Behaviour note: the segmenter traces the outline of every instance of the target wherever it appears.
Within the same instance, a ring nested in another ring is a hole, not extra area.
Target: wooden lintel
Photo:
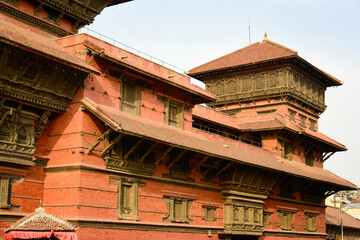
[[[218,160],[207,169],[204,171],[203,175],[206,176],[210,171],[211,170],[217,166],[219,165],[222,160],[223,159],[220,159]]]
[[[107,131],[105,131],[103,135],[99,137],[95,143],[90,147],[88,149],[87,154],[90,154],[95,148],[96,147],[99,145],[101,141],[105,140],[105,138],[113,131],[110,127]]]
[[[164,157],[165,159],[165,157],[174,147],[173,146],[169,146],[167,150],[161,155],[159,159],[156,160],[155,164],[158,164]]]
[[[234,164],[234,162],[231,162],[225,166],[218,171],[215,175],[215,177],[217,177],[228,168]]]
[[[102,156],[102,157],[106,155],[116,144],[120,141],[125,134],[122,133],[120,134],[112,141],[111,142],[101,153],[100,156]]]
[[[177,155],[169,165],[168,168],[170,168],[184,156],[184,153],[185,155],[188,151],[187,150],[183,150],[182,152]]]
[[[322,161],[324,162],[332,156],[335,152],[332,152],[329,154],[325,157],[324,157]]]
[[[128,158],[133,151],[140,145],[143,140],[144,142],[144,139],[142,138],[140,138],[128,151],[124,156],[123,159],[123,161],[127,161]]]
[[[201,166],[201,164],[202,164],[211,156],[207,155],[203,157],[190,171],[190,173],[193,173],[197,168]]]
[[[156,147],[157,143],[155,142],[154,142],[151,147],[149,147],[142,157],[139,159],[139,163],[142,163],[146,157],[150,154],[152,150]]]

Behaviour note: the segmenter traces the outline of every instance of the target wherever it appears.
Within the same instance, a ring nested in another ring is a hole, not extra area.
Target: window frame
[[[165,119],[164,120],[165,124],[175,127],[183,129],[184,125],[184,105],[181,104],[167,99],[165,101],[165,110],[164,115]],[[176,114],[178,119],[177,122],[173,121],[175,120],[170,119],[170,108],[176,108],[177,110],[177,114]],[[175,123],[172,123],[172,122],[176,122]]]
[[[118,181],[118,194],[117,209],[118,217],[119,219],[134,220],[139,220],[138,211],[138,196],[139,180],[130,178],[123,178]],[[130,206],[123,207],[124,199],[125,197],[130,198],[128,201],[130,205]],[[129,196],[124,196],[124,187],[130,187],[130,190],[127,194],[131,195]]]
[[[135,115],[140,115],[141,95],[141,88],[140,84],[135,80],[137,79],[131,79],[125,75],[124,77],[120,79],[120,89],[121,93],[120,104],[120,110],[127,113]],[[134,87],[134,99],[135,97],[134,103],[130,103],[125,101],[125,99],[127,95],[127,89],[128,89],[125,85],[131,86]],[[133,112],[130,111],[125,108],[126,106],[128,109],[133,108]]]

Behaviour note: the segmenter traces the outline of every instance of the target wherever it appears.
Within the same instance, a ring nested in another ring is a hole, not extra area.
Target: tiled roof
[[[314,71],[319,72],[331,81],[331,86],[336,85],[341,85],[341,81],[327,73],[317,68],[305,60],[298,56],[297,52],[293,50],[281,45],[271,41],[267,40],[262,42],[257,42],[241,49],[235,51],[226,55],[211,61],[189,70],[189,75],[196,77],[200,74],[214,71],[219,70],[232,68],[242,66],[255,64],[262,63],[274,60],[293,58],[298,59],[306,65],[314,70]]]
[[[337,176],[326,170],[320,168],[307,166],[304,164],[293,161],[287,161],[275,156],[270,152],[260,149],[255,150],[226,143],[195,133],[186,131],[161,123],[122,112],[116,109],[97,104],[88,98],[84,98],[81,102],[85,107],[96,116],[107,124],[116,131],[128,134],[139,136],[176,147],[182,148],[236,162],[282,172],[292,175],[317,181],[328,183],[342,188],[351,189],[357,189],[355,185]]]
[[[345,151],[348,149],[344,145],[327,136],[324,134],[310,130],[310,129],[302,127],[290,120],[281,115],[274,113],[276,114],[263,115],[246,118],[243,118],[247,121],[238,124],[239,128],[243,131],[260,131],[280,129],[285,129],[299,133],[321,142],[322,142],[333,147],[338,151]]]
[[[276,113],[263,115],[251,116],[240,118],[234,118],[226,114],[199,105],[195,105],[192,112],[193,116],[198,117],[211,122],[232,128],[241,131],[261,131],[281,129],[285,129],[305,135],[315,140],[320,141],[333,147],[338,151],[344,151],[348,149],[344,145],[321,133],[312,131],[306,128],[304,128],[293,122],[281,115]]]
[[[51,39],[38,34],[32,32],[19,26],[15,25],[4,20],[0,19],[0,41],[5,42],[11,45],[14,45],[20,48],[37,53],[39,53],[44,56],[52,59],[56,61],[65,62],[73,67],[77,68],[84,71],[89,71],[99,73],[96,69],[87,64],[57,44]]]
[[[340,210],[339,208],[331,207],[328,206],[326,209],[326,224],[329,225],[341,226],[341,217]],[[360,230],[360,220],[357,219],[353,217],[344,211],[343,212],[343,225],[344,227],[353,228]]]
[[[190,70],[188,74],[192,74],[225,68],[253,63],[261,62],[285,57],[296,56],[297,52],[283,46],[270,41],[265,41],[263,42],[257,42],[241,49],[235,51],[226,55],[199,66]]]
[[[76,231],[77,228],[72,224],[65,220],[52,214],[48,213],[41,207],[40,207],[35,210],[35,212],[28,215],[20,219],[13,224],[5,230],[5,232],[14,231],[52,231],[50,230],[59,231]]]

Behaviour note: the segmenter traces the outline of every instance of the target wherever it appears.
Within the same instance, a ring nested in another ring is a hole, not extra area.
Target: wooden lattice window
[[[165,123],[171,126],[177,127],[179,128],[183,128],[184,114],[184,106],[175,102],[174,102],[167,100],[165,102]]]
[[[303,115],[299,114],[300,120],[300,124],[298,124],[302,127],[306,127],[306,121],[307,117]]]
[[[317,220],[317,216],[318,214],[307,213],[305,212],[306,227],[306,231],[312,232],[316,232],[317,230],[316,226]]]
[[[121,219],[137,220],[139,219],[138,214],[138,181],[137,181],[133,179],[124,179],[126,178],[119,180],[118,185],[118,218]]]
[[[216,207],[210,206],[203,206],[202,209],[204,210],[205,214],[205,215],[203,219],[205,221],[212,221],[212,222],[216,221],[215,213],[216,209]]]
[[[237,83],[234,81],[230,81],[228,84],[228,93],[233,94],[231,93],[236,93],[237,91]]]
[[[11,206],[10,203],[11,189],[10,182],[10,178],[6,177],[1,177],[0,175],[0,208],[8,208]]]
[[[310,124],[310,128],[309,129],[313,131],[316,131],[316,120],[310,119],[309,118]]]
[[[249,78],[243,78],[242,81],[242,92],[246,92],[251,90],[251,79]]]
[[[216,86],[216,94],[218,95],[222,95],[224,92],[224,87],[222,83],[218,83]]]
[[[256,86],[256,90],[264,89],[265,85],[264,82],[264,78],[263,76],[259,76],[257,77],[256,78],[256,82],[255,80]]]
[[[291,121],[295,121],[296,111],[289,109],[288,110],[289,114],[289,118]]]
[[[164,221],[176,222],[181,223],[188,223],[192,221],[189,217],[189,211],[193,201],[192,199],[188,199],[179,197],[164,196],[164,200],[168,209],[169,213],[167,217],[164,218]]]
[[[269,78],[270,87],[272,88],[273,87],[277,87],[279,84],[279,80],[277,76],[278,75],[272,74],[271,74]]]
[[[278,214],[280,219],[280,223],[279,228],[282,230],[286,230],[290,231],[294,229],[292,225],[292,221],[294,214],[294,212],[286,211],[278,211]]]
[[[122,81],[121,87],[122,91],[121,104],[121,110],[135,115],[139,115],[140,113],[140,97],[141,93],[140,86],[137,84],[133,82],[129,81]]]

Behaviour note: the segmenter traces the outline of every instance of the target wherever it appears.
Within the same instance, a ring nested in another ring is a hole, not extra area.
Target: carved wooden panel
[[[1,177],[0,175],[0,209],[3,208],[9,208],[10,206],[10,186],[10,178],[6,177]]]
[[[164,196],[164,200],[166,203],[167,208],[169,212],[168,216],[167,216],[162,220],[165,222],[172,222],[185,223],[189,223],[193,221],[189,218],[189,211],[193,202],[193,200],[184,198],[167,196]]]
[[[60,112],[65,111],[76,92],[82,84],[88,73],[79,70],[45,58],[8,45],[4,43],[0,43],[0,60],[2,64],[0,66],[0,93],[4,98],[43,109]]]
[[[20,104],[15,108],[8,106],[4,106],[2,103],[0,113],[0,162],[5,162],[24,165],[34,165],[33,158],[36,148],[38,138],[41,134],[47,122],[50,112],[44,112],[41,117],[31,112],[22,110],[22,105]]]

